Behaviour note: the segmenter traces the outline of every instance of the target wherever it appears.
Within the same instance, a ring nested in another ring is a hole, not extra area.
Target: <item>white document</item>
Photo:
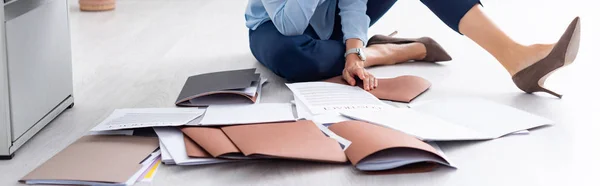
[[[133,129],[129,130],[120,130],[102,131],[91,131],[86,135],[122,135],[129,136],[133,135],[134,131]]]
[[[367,157],[360,162],[356,165],[357,169],[365,171],[370,171],[387,170],[415,163],[424,162],[434,162],[454,168],[456,168],[451,162],[443,160],[448,159],[436,143],[429,143],[438,153],[443,159],[433,154],[419,150],[411,149],[409,148],[391,149],[386,150]]]
[[[161,154],[161,160],[164,164],[168,165],[175,164],[175,163],[172,157],[169,152],[164,145],[162,141],[161,142],[159,138],[159,143]]]
[[[385,104],[373,95],[358,87],[326,82],[307,82],[301,83],[286,84],[297,98],[304,103],[312,114],[335,113],[348,110],[382,110],[391,106]]]
[[[452,99],[444,99],[431,101],[426,103],[411,107],[413,109],[421,113],[433,115],[446,121],[466,127],[491,136],[495,138],[501,137],[518,131],[531,129],[547,125],[551,125],[554,123],[552,120],[539,116],[530,113],[516,108],[479,98],[454,98]]]
[[[188,157],[186,152],[183,133],[179,129],[172,127],[155,127],[154,129],[159,138],[159,139],[172,157],[176,165],[197,165],[210,164],[231,162],[234,160],[219,159],[215,158],[192,158]]]
[[[259,123],[282,122],[291,121],[295,121],[295,119],[291,103],[261,103],[259,104],[224,105],[212,105],[208,107],[200,123],[203,126],[226,125],[248,124]]]
[[[298,119],[310,119],[312,115],[304,103],[301,101],[299,99],[296,95],[294,95],[294,99],[292,102],[295,106]]]
[[[356,111],[343,112],[342,115],[351,118],[385,126],[401,131],[427,141],[447,141],[480,140],[495,139],[512,133],[545,125],[552,124],[550,120],[510,107],[479,99],[462,99],[460,100],[453,100],[431,101],[417,106],[410,109],[402,108],[388,110],[376,112],[354,112]]]
[[[342,115],[354,119],[381,125],[404,132],[408,134],[416,137],[422,140],[431,141],[442,141],[465,140],[473,140],[486,139],[490,137],[468,128],[445,121],[434,116],[420,113],[410,109],[401,108],[400,108],[376,112],[354,111],[343,112]]]
[[[259,87],[263,87],[262,86],[266,81],[266,79],[260,78],[260,86],[259,83],[254,81],[254,82],[251,83],[251,86],[243,89],[239,89],[242,91],[247,95],[253,97],[251,96],[255,96],[257,94],[258,90]]]
[[[165,126],[179,126],[184,125],[203,114],[205,110],[196,108],[141,108],[137,109],[117,109],[107,118],[90,131],[102,131],[126,129]]]
[[[328,125],[326,124],[316,124],[319,129],[326,135],[330,138],[334,139],[335,140],[339,143],[342,148],[343,152],[344,151],[351,145],[351,141],[348,140],[336,134],[332,131],[328,129]]]

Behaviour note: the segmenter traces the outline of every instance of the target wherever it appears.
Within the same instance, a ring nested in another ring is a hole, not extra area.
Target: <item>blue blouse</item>
[[[363,41],[365,45],[367,41],[367,31],[370,23],[370,19],[366,14],[366,8],[367,0],[249,0],[245,14],[246,26],[250,29],[254,30],[264,22],[271,20],[280,33],[290,36],[297,35],[301,35],[310,24],[322,40],[329,39],[332,34],[335,18],[336,4],[340,10],[339,14],[341,18],[342,31],[344,35],[344,41],[351,38],[357,38]]]

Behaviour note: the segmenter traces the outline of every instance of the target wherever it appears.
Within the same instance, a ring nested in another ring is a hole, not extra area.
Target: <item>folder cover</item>
[[[378,78],[378,87],[370,91],[369,92],[379,99],[402,102],[408,103],[429,89],[431,85],[431,83],[425,79],[417,76],[407,75],[391,78]],[[329,82],[343,84],[348,84],[341,76],[338,76],[324,81]],[[358,80],[357,86],[362,87],[362,82]]]
[[[214,157],[218,157],[226,155],[230,155],[234,154],[241,155],[241,153],[238,148],[237,148],[220,128],[204,127],[184,127],[180,130],[193,141],[192,142],[196,144],[205,150],[209,153]],[[186,144],[186,149],[188,148]]]
[[[126,136],[83,136],[72,144],[67,147],[25,176],[19,181],[23,183],[35,182],[41,184],[48,183],[59,184],[70,183],[74,184],[113,183],[115,184],[124,183],[142,167],[141,162],[150,154],[158,148],[158,139],[154,137]]]
[[[337,141],[326,136],[320,130],[312,121],[302,120],[303,121],[262,124],[244,125],[222,127],[223,131],[240,150],[244,155],[249,156],[269,157],[278,158],[340,163],[347,162],[347,159],[341,147]]]
[[[261,86],[260,79],[260,74],[255,73],[255,68],[247,69],[228,71],[210,73],[197,75],[189,77],[183,87],[175,103],[178,106],[209,106],[208,102],[214,102],[215,99],[225,100],[234,100],[227,102],[254,103],[256,100],[258,92],[254,91],[253,95],[250,95],[243,90],[253,86]],[[194,101],[194,99],[200,99],[202,98],[205,100]],[[242,97],[246,99],[234,99]]]

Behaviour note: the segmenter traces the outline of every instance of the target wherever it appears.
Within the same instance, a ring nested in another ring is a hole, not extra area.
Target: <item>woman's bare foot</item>
[[[510,74],[512,76],[518,72],[535,63],[546,57],[550,53],[554,46],[554,44],[534,44],[534,45],[514,47],[511,51],[512,55],[505,55],[503,59],[497,59],[502,63],[505,68]]]
[[[365,63],[365,67],[384,65],[391,65],[408,61],[413,60],[420,60],[426,57],[426,48],[422,43],[414,42],[415,43],[403,44],[377,44],[367,47],[365,51],[367,55],[367,62]]]

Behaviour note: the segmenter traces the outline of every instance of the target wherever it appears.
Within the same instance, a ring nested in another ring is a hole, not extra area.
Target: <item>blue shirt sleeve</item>
[[[366,13],[367,7],[367,0],[339,0],[338,6],[340,10],[339,14],[341,18],[342,31],[344,35],[344,42],[348,39],[353,38],[357,38],[363,42],[363,46],[367,44],[367,33],[370,23],[370,19]]]
[[[303,34],[306,28],[308,27],[310,20],[314,13],[321,0],[262,0],[263,5],[269,16],[271,20],[279,32],[285,35],[299,35]]]

